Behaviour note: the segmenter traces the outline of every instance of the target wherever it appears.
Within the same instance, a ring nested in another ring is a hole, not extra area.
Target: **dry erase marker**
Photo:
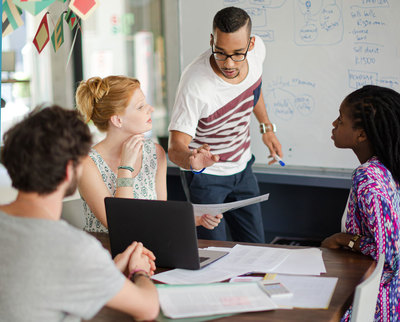
[[[278,162],[282,167],[286,165],[285,164],[281,158],[277,155],[275,155],[274,158],[277,162],[278,160]]]

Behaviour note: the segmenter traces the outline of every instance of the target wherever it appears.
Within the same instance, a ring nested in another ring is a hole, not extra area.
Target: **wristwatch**
[[[260,123],[260,133],[263,134],[268,133],[266,132],[271,132],[271,131],[275,133],[276,131],[276,125],[273,123]]]
[[[357,240],[362,237],[360,234],[356,234],[356,236],[355,234],[349,242],[347,246],[352,250],[354,250],[354,246]]]

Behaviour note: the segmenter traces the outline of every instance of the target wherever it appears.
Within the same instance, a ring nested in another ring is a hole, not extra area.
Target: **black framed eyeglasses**
[[[220,61],[224,61],[230,58],[235,62],[240,62],[245,60],[248,52],[251,41],[251,38],[249,38],[249,40],[247,48],[245,53],[237,53],[230,55],[225,54],[225,53],[214,51],[214,44],[212,47],[212,53],[215,59],[216,60]]]

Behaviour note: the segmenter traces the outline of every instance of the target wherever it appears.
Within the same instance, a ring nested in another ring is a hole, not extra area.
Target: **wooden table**
[[[360,282],[371,274],[375,266],[375,262],[370,257],[344,250],[333,250],[321,248],[324,262],[326,267],[327,273],[320,275],[328,277],[338,277],[337,285],[328,309],[299,309],[244,313],[235,315],[228,317],[215,320],[216,321],[305,321],[339,321],[348,307],[352,302],[355,288]],[[108,308],[104,308],[90,321],[95,322],[106,322],[117,321],[119,322],[132,321],[132,318],[124,314]],[[238,243],[204,240],[199,240],[198,244],[200,248],[212,246],[225,247],[232,247]],[[92,233],[102,244],[106,249],[110,250],[108,234],[102,233]],[[262,244],[269,247],[292,248],[305,248],[303,247]],[[157,273],[163,271],[161,268]],[[239,243],[244,245],[247,243]]]

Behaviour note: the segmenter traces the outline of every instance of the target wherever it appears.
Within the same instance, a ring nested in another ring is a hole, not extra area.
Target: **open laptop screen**
[[[106,213],[109,232],[111,251],[113,257],[125,250],[133,241],[139,241],[143,243],[145,247],[151,250],[156,255],[156,263],[157,267],[196,269],[200,268],[197,239],[192,204],[188,202],[180,201],[166,201],[134,199],[116,198],[106,197],[105,201]]]

